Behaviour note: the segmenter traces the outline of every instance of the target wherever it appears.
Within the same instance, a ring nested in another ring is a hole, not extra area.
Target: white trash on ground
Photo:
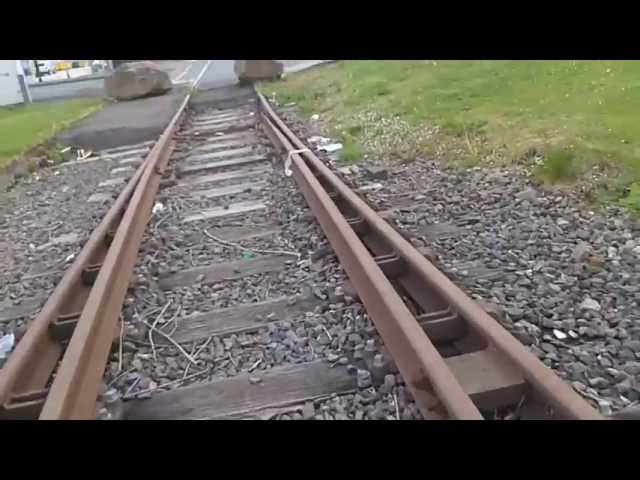
[[[332,144],[320,146],[318,148],[319,151],[324,151],[328,153],[331,153],[342,149],[343,147],[344,146],[340,143],[336,143]]]
[[[321,136],[311,136],[313,137],[309,137],[308,140],[311,143],[315,143],[326,144],[332,141],[331,140],[331,139]]]
[[[0,337],[0,360],[5,360],[14,347],[15,341],[15,334],[11,333]]]
[[[156,214],[162,212],[165,208],[165,206],[160,202],[156,202],[153,207],[152,212],[154,214]]]

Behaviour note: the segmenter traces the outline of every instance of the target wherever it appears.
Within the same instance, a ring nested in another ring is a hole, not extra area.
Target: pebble
[[[329,353],[327,356],[327,360],[332,363],[338,361],[340,358],[340,356],[332,353]]]
[[[600,311],[600,304],[596,301],[590,297],[586,297],[580,305],[580,309],[587,310]]]
[[[309,420],[314,418],[316,414],[316,410],[314,405],[313,402],[307,402],[306,404],[305,402],[302,412],[302,416],[305,420]]]
[[[567,334],[559,330],[555,329],[554,328],[553,333],[554,335],[557,339],[562,340],[567,338]]]
[[[357,372],[357,386],[362,389],[369,388],[372,384],[371,374],[370,372],[366,370],[358,369]]]

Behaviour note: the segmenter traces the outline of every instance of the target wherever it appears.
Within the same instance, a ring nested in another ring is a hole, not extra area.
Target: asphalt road
[[[175,86],[170,93],[162,96],[140,99],[124,102],[111,103],[80,122],[73,128],[62,133],[57,138],[59,143],[91,150],[99,150],[156,139],[166,127],[184,97],[185,91],[198,81],[198,90],[209,90],[198,96],[198,102],[204,103],[226,93],[220,88],[237,83],[237,78],[233,70],[234,60],[183,60],[181,61],[164,61],[156,62],[170,75]],[[91,96],[103,96],[102,80],[99,80],[100,85],[90,85],[94,80],[83,82],[74,82],[38,88],[58,88],[64,91],[66,96],[57,98],[71,98],[83,94]],[[321,61],[285,61],[285,72],[309,67]]]
[[[213,63],[205,60],[196,61],[171,61],[157,62],[170,76],[175,86],[170,93],[161,96],[138,99],[132,101],[111,103],[78,123],[75,127],[57,135],[57,141],[63,144],[91,150],[98,150],[133,144],[156,139],[166,127],[183,99],[187,89],[198,79],[204,80],[205,74],[216,83],[217,70],[212,75],[210,71]]]
[[[104,85],[104,78],[89,78],[80,78],[67,81],[56,82],[52,84],[45,82],[35,85],[30,86],[31,95],[35,102],[76,98],[105,98]],[[156,62],[169,74],[174,84],[178,85],[187,84],[195,80],[198,75],[206,64],[208,60],[181,60],[179,61],[160,61]]]

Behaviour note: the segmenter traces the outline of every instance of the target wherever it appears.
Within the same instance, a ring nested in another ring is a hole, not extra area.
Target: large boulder
[[[117,100],[132,100],[138,98],[150,96],[161,95],[172,89],[172,83],[169,75],[158,67],[155,63],[147,61],[127,63],[121,65],[116,68],[110,77],[105,78],[104,86],[108,96]]]
[[[241,83],[245,83],[264,80],[274,80],[280,78],[283,72],[283,64],[274,60],[237,60],[234,65],[234,70]]]

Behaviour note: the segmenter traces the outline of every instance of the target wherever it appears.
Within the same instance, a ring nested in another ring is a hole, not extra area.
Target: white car
[[[108,68],[106,67],[108,66],[106,62],[102,60],[94,60],[91,65],[91,69],[92,73],[94,73],[102,71]]]
[[[36,61],[40,75],[50,75],[52,72],[52,66],[50,61],[46,60],[36,60]]]

